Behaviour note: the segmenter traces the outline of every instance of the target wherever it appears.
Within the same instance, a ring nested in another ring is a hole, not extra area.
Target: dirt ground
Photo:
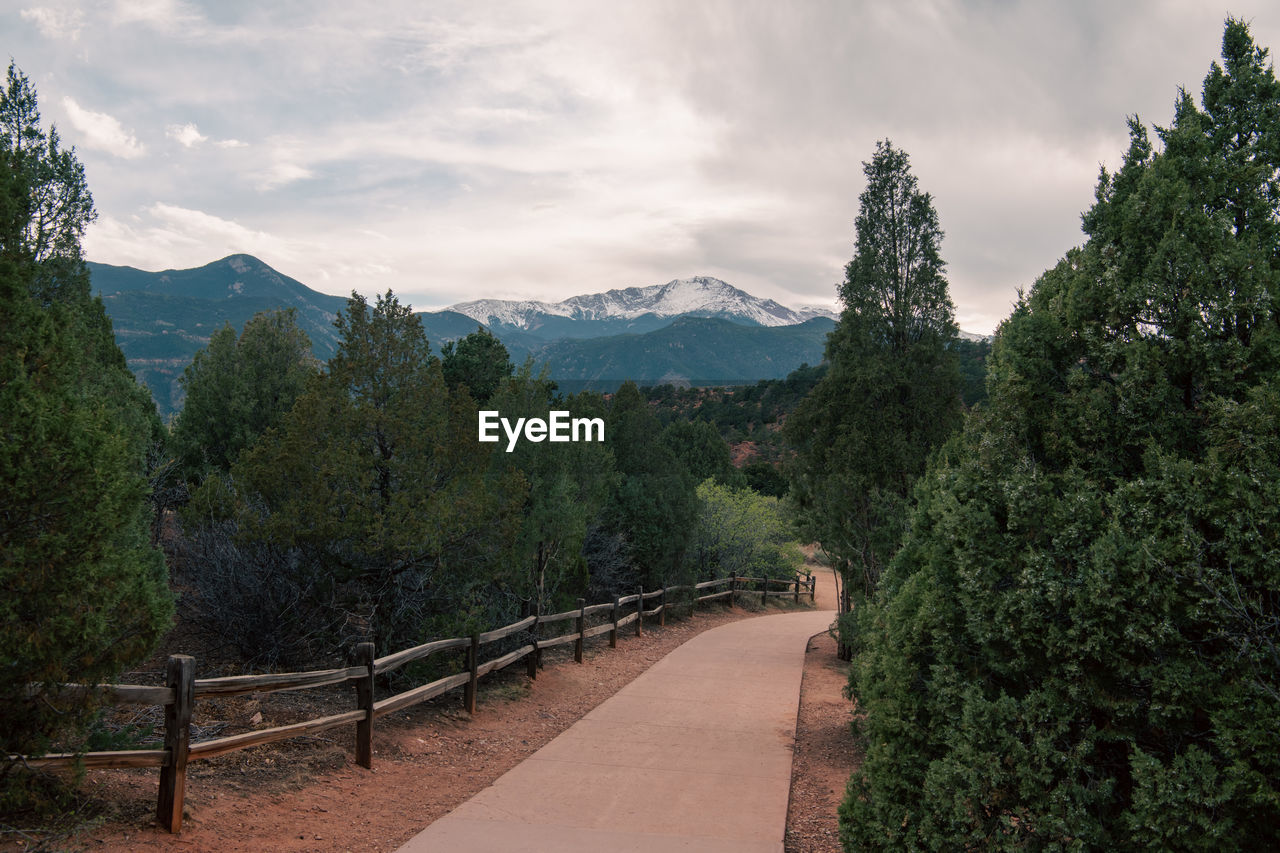
[[[184,826],[179,837],[160,830],[154,820],[158,770],[90,770],[81,786],[83,823],[77,832],[48,835],[11,830],[0,837],[0,850],[189,851],[390,851],[494,781],[682,643],[705,630],[730,621],[759,616],[760,612],[713,607],[690,619],[669,619],[665,628],[648,627],[640,639],[625,628],[614,651],[603,638],[588,643],[584,664],[573,664],[571,646],[548,650],[537,679],[530,682],[521,664],[481,682],[477,715],[462,712],[459,692],[378,720],[372,771],[354,764],[351,728],[233,753],[189,765]],[[835,812],[856,756],[849,726],[852,703],[842,697],[844,674],[829,636],[812,639],[806,657],[786,845],[788,853],[838,850]],[[200,739],[349,709],[353,700],[349,693],[324,695],[323,690],[197,703],[197,734]],[[831,584],[819,582],[820,599]]]

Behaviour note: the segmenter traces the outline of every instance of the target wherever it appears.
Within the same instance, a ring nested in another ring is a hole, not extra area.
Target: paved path
[[[825,630],[835,616],[829,611],[803,611],[743,620],[706,631],[681,646],[493,784],[413,838],[400,851],[464,853],[642,852],[782,853],[800,687],[807,639]]]

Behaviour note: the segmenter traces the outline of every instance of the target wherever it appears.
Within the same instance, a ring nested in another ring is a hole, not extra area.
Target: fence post
[[[470,677],[465,687],[464,698],[467,714],[475,715],[478,680],[479,632],[473,631],[467,656],[467,667],[469,671]]]
[[[800,577],[798,573],[795,578],[794,601],[795,605],[799,603],[800,593]]]
[[[662,593],[660,599],[661,605],[661,609],[659,612],[659,627],[665,627],[665,618],[667,606],[666,595],[666,588],[665,584],[662,588]]]
[[[171,655],[168,659],[166,673],[166,686],[174,689],[174,702],[165,706],[165,748],[168,753],[167,759],[161,770],[157,807],[157,822],[171,833],[179,833],[182,825],[185,791],[185,775],[190,743],[190,724],[194,699],[194,658],[186,655]]]
[[[816,602],[816,575],[810,575],[809,582],[810,599],[812,604]]]
[[[372,768],[372,747],[374,712],[374,692],[375,648],[373,642],[361,642],[356,647],[356,663],[366,668],[365,674],[355,682],[358,708],[366,712],[365,718],[357,721],[356,738],[356,763],[367,769]]]
[[[535,616],[535,620],[530,629],[530,633],[533,650],[526,656],[528,677],[532,680],[536,680],[540,654],[538,639],[538,632],[540,617]]]
[[[639,637],[643,636],[644,600],[644,593],[643,584],[638,588],[637,611],[637,615],[635,631],[635,636]]]
[[[617,648],[618,624],[620,612],[620,597],[615,596],[611,613],[613,627],[610,633],[609,638],[610,648]]]
[[[576,663],[583,663],[583,648],[584,642],[583,633],[585,629],[585,600],[581,598],[577,599],[579,610],[579,614],[576,621],[577,629],[577,639],[575,643],[574,659]]]
[[[737,575],[736,571],[731,573],[729,584],[729,592],[730,594],[729,603],[731,610],[735,605],[735,591]]]

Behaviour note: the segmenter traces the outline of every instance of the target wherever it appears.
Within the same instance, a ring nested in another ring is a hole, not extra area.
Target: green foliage
[[[469,624],[500,624],[515,612],[516,597],[500,593],[517,579],[511,558],[527,487],[516,473],[492,474],[489,445],[476,442],[477,409],[465,391],[450,393],[417,319],[389,293],[372,307],[356,294],[336,322],[342,339],[327,372],[309,385],[277,428],[269,431],[231,467],[230,481],[236,497],[227,501],[227,483],[211,477],[193,498],[189,518],[206,509],[232,506],[243,538],[300,552],[295,572],[311,574],[295,585],[308,591],[309,605],[330,622],[337,611],[348,615],[356,639],[366,628],[382,651],[408,646],[432,632],[456,632]]]
[[[661,440],[659,424],[635,385],[628,381],[613,397],[606,424],[606,440],[614,456],[620,479],[605,514],[611,527],[622,533],[629,544],[640,572],[640,581],[648,588],[677,583],[685,569],[685,557],[694,527],[697,509],[695,483],[685,467]]]
[[[869,184],[860,199],[855,256],[848,265],[840,293],[846,306],[840,322],[827,341],[828,371],[785,424],[784,434],[797,451],[792,471],[792,491],[802,534],[832,556],[849,588],[871,595],[905,528],[911,486],[924,469],[929,454],[958,426],[961,412],[960,381],[953,345],[957,333],[939,251],[941,235],[930,197],[917,189],[905,154],[884,141],[864,168]]]
[[[529,485],[517,547],[518,564],[528,567],[527,581],[519,584],[522,596],[535,599],[541,613],[566,609],[587,589],[588,568],[583,549],[589,524],[596,520],[617,481],[612,454],[605,443],[599,441],[562,443],[519,441],[511,452],[493,453],[494,470],[517,474]],[[533,417],[546,419],[551,409],[571,411],[571,417],[605,417],[597,398],[584,393],[565,402],[554,395],[555,386],[544,373],[535,378],[529,361],[502,385],[487,403],[510,421]]]
[[[227,472],[238,455],[268,429],[277,425],[316,372],[309,337],[298,326],[294,309],[259,313],[246,324],[238,339],[230,324],[213,334],[208,347],[198,352],[182,376],[186,397],[184,407],[172,426],[172,446],[187,477],[193,481],[209,471]]]
[[[706,478],[697,488],[700,507],[697,530],[689,553],[696,566],[699,580],[725,577],[732,573],[752,577],[794,577],[803,568],[803,555],[792,537],[792,526],[777,498],[761,496],[750,489],[736,489]]]
[[[776,465],[757,460],[748,463],[742,467],[741,472],[746,485],[761,495],[782,498],[787,495],[789,486],[787,478]]]
[[[713,425],[704,420],[678,420],[671,423],[662,432],[661,441],[683,464],[697,482],[711,477],[721,484],[741,487],[744,483],[743,475],[732,465],[729,447]]]
[[[146,456],[159,428],[147,394],[135,385],[114,343],[99,301],[89,299],[73,221],[56,234],[45,234],[31,223],[58,187],[30,182],[47,176],[27,147],[34,138],[35,100],[23,77],[11,67],[2,113],[6,135],[0,148],[0,419],[0,656],[0,737],[7,752],[41,752],[54,734],[84,726],[93,709],[80,700],[27,697],[28,684],[108,681],[149,654],[169,622],[172,607],[162,555],[149,544]],[[53,134],[43,153],[57,148]],[[66,168],[69,161],[61,157],[52,165]]]
[[[79,301],[88,296],[87,279],[82,273],[81,239],[85,229],[96,217],[82,167],[73,149],[62,149],[56,128],[44,129],[41,122],[36,91],[26,76],[11,62],[7,71],[5,88],[0,93],[0,147],[9,153],[8,168],[16,170],[27,189],[27,211],[16,236],[17,244],[36,262],[29,278],[29,287],[39,303],[47,305],[57,298],[65,302]],[[74,289],[74,294],[62,293],[68,288]]]
[[[473,399],[482,404],[488,401],[498,389],[503,381],[513,374],[514,369],[505,346],[482,326],[460,340],[447,342],[442,349],[442,369],[444,378],[450,389],[456,389],[460,386],[466,387]]]
[[[852,688],[866,712],[867,756],[840,811],[846,849],[1274,849],[1280,838],[1280,517],[1280,386],[1275,379],[1280,257],[1277,252],[1280,87],[1242,22],[1229,20],[1223,40],[1224,62],[1207,76],[1202,110],[1184,92],[1157,151],[1135,119],[1123,167],[1100,178],[1096,205],[1083,217],[1090,241],[1040,278],[1001,328],[991,359],[988,404],[974,413],[921,480],[909,531],[874,604],[860,609]]]

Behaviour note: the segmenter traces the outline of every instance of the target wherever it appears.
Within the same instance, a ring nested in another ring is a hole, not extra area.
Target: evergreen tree
[[[309,338],[297,324],[295,309],[261,312],[247,322],[238,339],[229,324],[213,334],[207,347],[198,352],[182,376],[185,403],[172,428],[172,445],[186,475],[193,480],[209,470],[228,471],[237,456],[269,428],[278,423],[317,372]]]
[[[608,414],[606,440],[613,453],[620,477],[606,513],[610,526],[625,537],[640,572],[640,581],[648,588],[679,582],[685,567],[685,557],[696,522],[697,507],[696,484],[684,465],[661,441],[659,424],[635,384],[627,381],[614,396]]]
[[[352,616],[368,626],[380,649],[402,648],[431,633],[456,634],[470,620],[488,627],[515,612],[484,612],[496,598],[483,593],[518,582],[510,559],[526,487],[517,474],[490,474],[490,446],[476,441],[477,410],[465,391],[450,395],[418,319],[389,292],[371,308],[363,297],[354,294],[335,324],[342,337],[327,373],[308,387],[278,426],[240,456],[229,475],[237,494],[230,503],[245,538],[301,551],[299,570],[317,573],[311,605]],[[193,497],[188,516],[227,514],[226,480],[212,476]]]
[[[529,584],[522,586],[522,594],[530,597],[539,613],[566,609],[586,589],[589,578],[583,548],[589,525],[597,520],[617,480],[612,454],[604,442],[588,441],[562,443],[521,441],[509,452],[493,452],[493,462],[496,470],[517,472],[528,485],[518,545],[519,563],[529,567]],[[565,401],[555,397],[555,385],[543,375],[533,376],[531,360],[497,390],[487,404],[511,421],[533,417],[547,419],[551,409],[569,411],[573,417],[603,417],[604,411],[594,411],[586,395]]]
[[[60,294],[63,302],[76,302],[89,298],[88,275],[77,275],[82,260],[81,243],[85,228],[97,217],[82,166],[72,149],[62,149],[56,128],[44,129],[41,122],[36,91],[26,76],[11,62],[7,71],[5,88],[0,93],[0,146],[10,153],[10,167],[19,172],[28,190],[28,210],[17,237],[20,246],[36,262],[28,286],[40,303],[47,304]],[[75,289],[73,294],[64,293],[70,288]]]
[[[474,400],[484,404],[508,377],[512,376],[514,369],[505,346],[491,333],[482,326],[460,340],[447,342],[442,349],[442,369],[445,381],[452,390],[464,385]]]
[[[990,363],[988,405],[976,412],[921,482],[909,534],[860,624],[864,642],[850,684],[866,712],[867,756],[840,811],[847,849],[1273,849],[1280,840],[1280,609],[1280,451],[1276,348],[1280,267],[1276,243],[1278,154],[1280,86],[1242,21],[1228,20],[1223,41],[1224,66],[1214,66],[1205,82],[1202,110],[1183,92],[1158,150],[1135,118],[1122,168],[1100,178],[1095,206],[1083,217],[1089,240],[1038,280],[1001,327]]]
[[[149,654],[169,622],[172,606],[162,554],[148,543],[145,459],[157,422],[112,341],[98,301],[87,299],[87,277],[73,279],[70,287],[43,287],[83,275],[78,243],[53,240],[53,248],[31,239],[51,188],[29,184],[42,173],[8,135],[0,147],[0,594],[0,735],[6,752],[42,752],[52,735],[84,723],[91,709],[82,697],[28,694],[27,685],[108,681]],[[26,80],[11,67],[9,96],[0,112],[11,118],[14,79]],[[66,232],[78,239],[79,225],[70,223]],[[23,103],[34,113],[34,93],[24,89],[31,97]]]
[[[714,425],[704,420],[673,420],[662,432],[662,441],[684,464],[695,481],[699,482],[712,477],[720,484],[739,488],[745,485],[744,477],[732,464],[729,446]]]
[[[930,196],[918,189],[905,153],[883,140],[864,169],[868,183],[861,197],[856,226],[856,248],[840,290],[845,309],[827,344],[828,371],[788,419],[784,434],[798,451],[792,470],[792,490],[803,536],[819,542],[841,572],[846,588],[870,596],[902,536],[912,485],[923,471],[929,454],[958,426],[961,412],[960,379],[953,349],[956,331],[939,249],[942,235]]]

